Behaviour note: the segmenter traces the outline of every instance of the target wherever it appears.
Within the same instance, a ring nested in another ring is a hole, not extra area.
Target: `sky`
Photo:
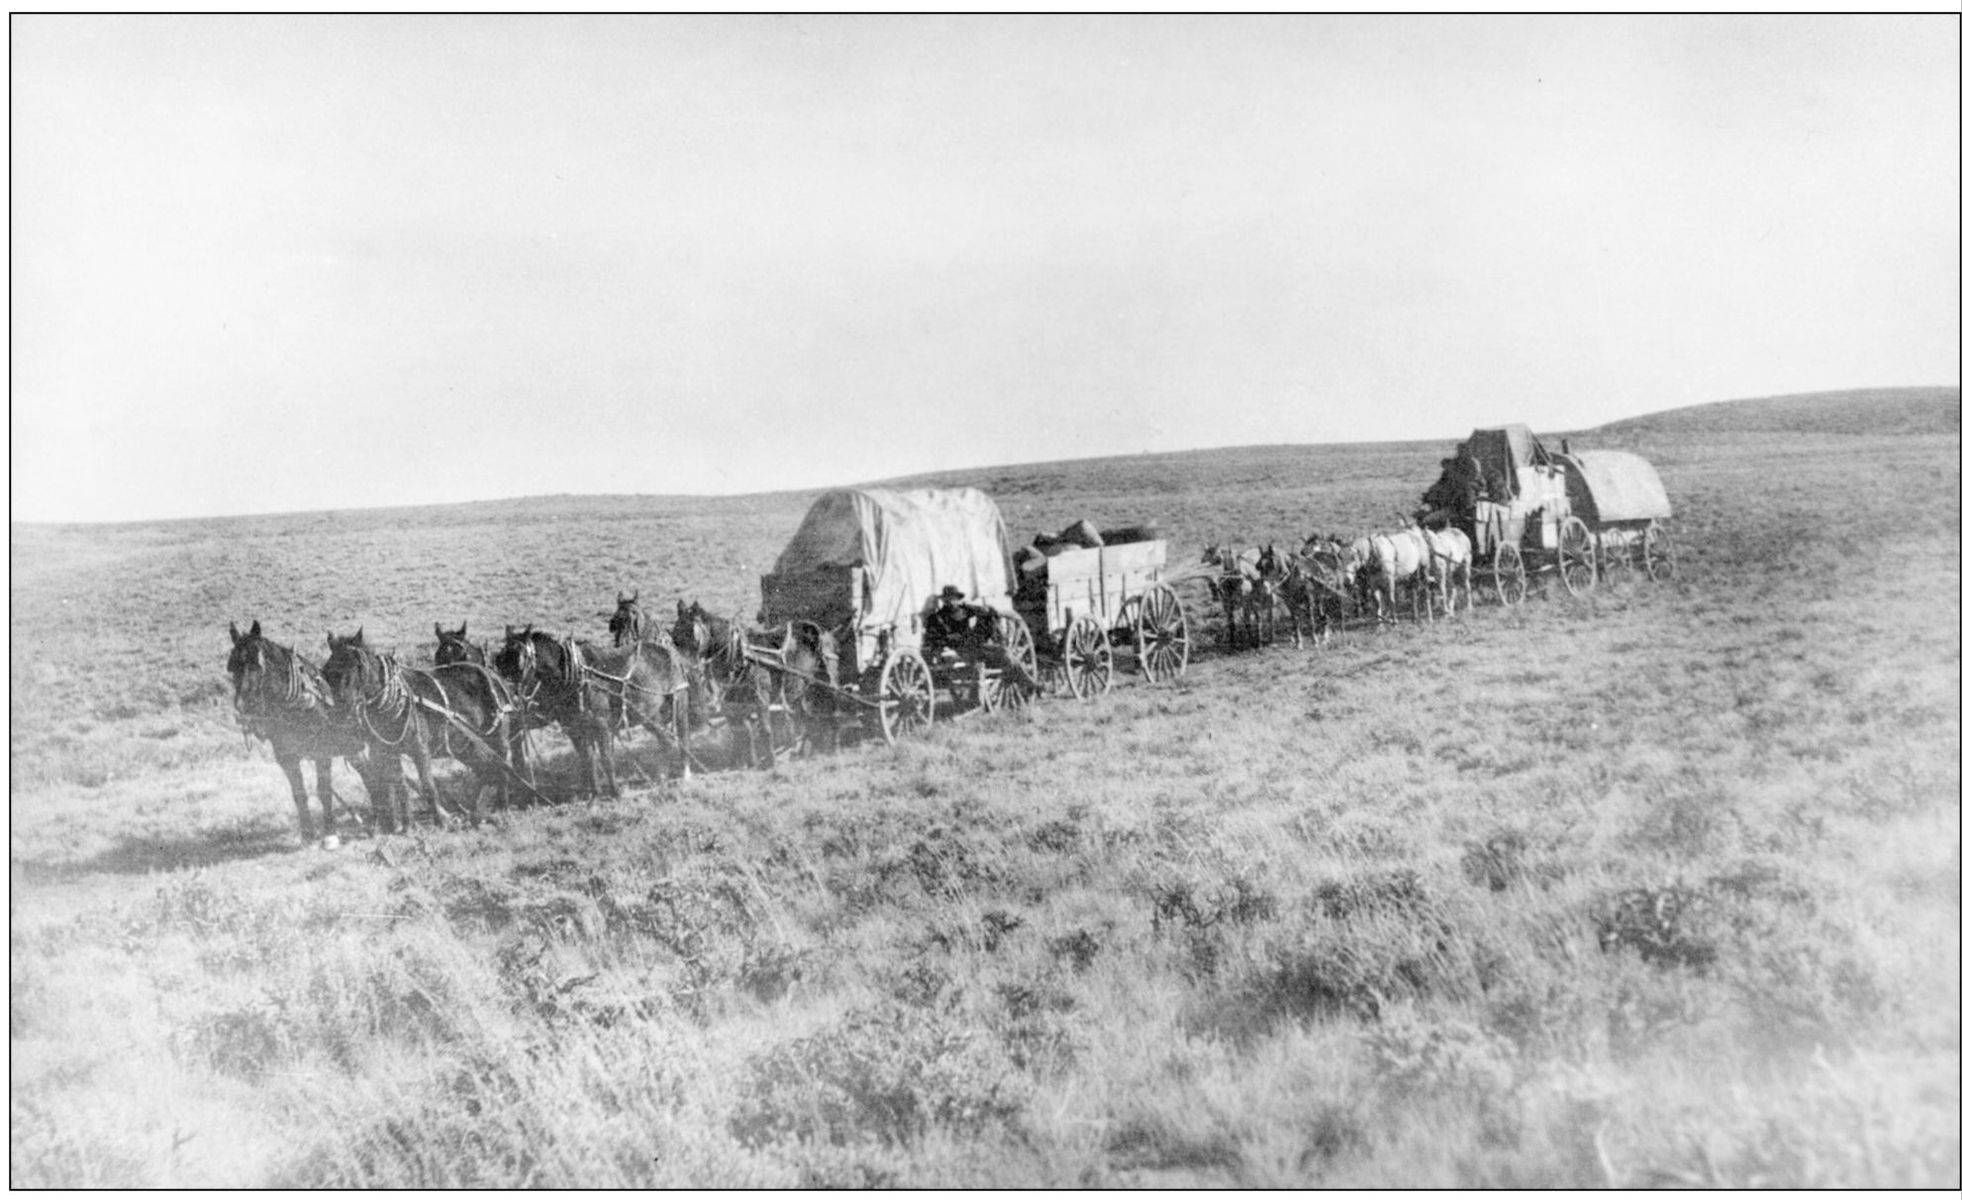
[[[1701,401],[1848,387],[1955,384],[1962,373],[1958,24],[1950,17],[1030,17],[12,17],[11,22],[11,508],[14,521],[125,520],[452,502],[557,493],[730,493],[823,486],[972,466],[1232,445],[1444,438],[1502,421],[1566,430]]]

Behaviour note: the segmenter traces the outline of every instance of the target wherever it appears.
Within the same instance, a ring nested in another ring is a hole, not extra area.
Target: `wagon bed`
[[[1148,681],[1175,678],[1183,673],[1190,656],[1190,635],[1182,604],[1166,580],[1167,542],[1155,539],[1120,544],[1053,550],[1037,570],[1023,573],[1014,607],[1032,634],[1040,662],[1063,681],[1072,696],[1085,697],[1108,691],[1112,681],[1115,646],[1125,646]]]

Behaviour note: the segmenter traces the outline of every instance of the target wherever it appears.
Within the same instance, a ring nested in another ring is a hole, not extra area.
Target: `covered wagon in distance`
[[[950,706],[985,709],[1023,704],[1034,691],[1036,666],[1032,639],[1011,601],[1009,549],[1005,525],[992,498],[974,488],[901,490],[837,489],[820,495],[762,583],[761,621],[767,626],[808,620],[834,635],[838,649],[838,689],[864,716],[875,716],[887,741],[931,725],[938,709]],[[970,619],[965,637],[933,636],[933,616],[953,591]]]
[[[1598,568],[1605,580],[1615,586],[1631,579],[1637,562],[1651,579],[1669,579],[1675,572],[1673,545],[1663,523],[1674,513],[1658,473],[1647,459],[1626,451],[1598,450],[1554,456],[1566,466],[1565,478],[1571,512],[1591,533]]]
[[[1672,514],[1655,468],[1639,456],[1621,451],[1552,452],[1523,424],[1475,430],[1442,465],[1442,475],[1423,496],[1420,520],[1447,522],[1465,531],[1473,542],[1475,573],[1491,581],[1502,604],[1522,602],[1531,579],[1557,576],[1570,593],[1592,589],[1604,568],[1616,573],[1640,553],[1651,577],[1666,578],[1674,572],[1667,540],[1659,522]]]

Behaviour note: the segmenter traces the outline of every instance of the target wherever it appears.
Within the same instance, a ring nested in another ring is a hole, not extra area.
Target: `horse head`
[[[355,697],[366,693],[371,682],[379,683],[380,661],[366,643],[363,626],[350,636],[338,637],[330,632],[327,636],[329,656],[321,668],[321,672],[336,703],[345,703]]]
[[[264,672],[267,668],[265,648],[270,644],[262,635],[260,623],[255,619],[247,633],[241,634],[234,623],[230,623],[229,629],[232,645],[227,662],[227,671],[233,681],[235,701],[243,694],[247,672]]]
[[[516,684],[535,664],[535,652],[532,647],[533,627],[529,624],[521,630],[507,623],[503,645],[491,658],[491,668],[508,681]]]
[[[467,640],[467,620],[454,631],[445,631],[438,622],[435,626],[437,642],[433,658],[437,666],[465,663],[485,664],[485,653],[483,648]]]
[[[630,640],[638,642],[643,638],[645,627],[645,616],[638,602],[638,591],[631,597],[617,592],[616,608],[608,621],[608,630],[613,636],[613,644],[617,647],[625,645]]]

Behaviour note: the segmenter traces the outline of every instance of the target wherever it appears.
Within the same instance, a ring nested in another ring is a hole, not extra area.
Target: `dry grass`
[[[1346,636],[1325,650],[1202,657],[1183,682],[954,725],[892,750],[868,747],[606,804],[504,813],[487,829],[353,840],[337,853],[300,849],[278,770],[228,728],[224,623],[259,616],[274,637],[314,645],[329,628],[425,650],[434,620],[595,627],[618,587],[742,611],[809,497],[568,499],[401,512],[13,532],[11,1180],[16,1185],[523,1185],[1956,1186],[1958,1179],[1958,484],[1953,433],[1842,438],[1745,431],[1672,435],[1664,422],[1622,440],[1655,458],[1677,501],[1685,569],[1676,585],[1478,610],[1458,624]],[[1205,540],[1379,525],[1427,483],[1443,445],[1249,449],[975,473],[1019,530],[1154,516],[1184,551]]]

